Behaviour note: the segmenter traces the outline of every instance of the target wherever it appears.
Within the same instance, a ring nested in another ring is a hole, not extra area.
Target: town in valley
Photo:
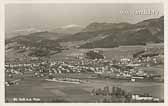
[[[36,29],[26,30],[6,33],[5,44],[5,100],[6,103],[49,103],[124,103],[157,103],[164,102],[164,16],[160,16],[156,18],[150,18],[141,20],[135,23],[117,22],[92,22],[84,27],[77,25],[70,25],[52,30],[48,29],[44,29],[39,31]],[[8,6],[7,10],[12,7]]]

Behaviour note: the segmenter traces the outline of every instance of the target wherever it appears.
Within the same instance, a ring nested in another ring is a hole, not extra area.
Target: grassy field
[[[60,60],[66,60],[65,56],[66,57],[69,58],[73,58],[74,55],[75,57],[75,54],[80,54],[85,53],[91,50],[102,50],[107,60],[115,59],[119,59],[125,57],[132,57],[132,54],[136,53],[145,49],[146,48],[152,48],[152,47],[157,48],[161,48],[165,47],[163,45],[165,44],[161,43],[157,43],[159,44],[148,44],[144,46],[143,45],[129,46],[122,46],[114,48],[103,48],[87,49],[80,49],[72,48],[74,49],[65,50],[61,53],[56,54],[52,56],[51,55],[51,59]]]
[[[163,100],[163,83],[147,82],[133,82],[123,81],[107,80],[89,79],[85,79],[86,80],[89,82],[85,83],[77,84],[58,82],[46,81],[45,78],[33,78],[31,72],[27,73],[25,73],[24,79],[19,82],[19,85],[14,85],[6,87],[5,92],[6,100],[10,101],[11,99],[17,97],[15,98],[23,97],[27,98],[36,97],[41,99],[41,101],[46,102],[51,102],[55,100],[58,100],[66,102],[95,102],[102,98],[101,96],[92,96],[90,93],[93,88],[102,88],[105,86],[109,86],[111,91],[111,87],[113,86],[117,86],[120,87],[128,92],[138,93],[141,94],[148,93],[153,96],[156,97],[162,98]],[[70,74],[72,75],[68,75],[72,78],[78,78],[84,75],[80,74]],[[84,77],[82,79],[84,80]]]
[[[160,76],[164,77],[164,65],[162,65],[164,64],[155,66],[147,67],[138,67],[139,69],[144,71],[145,72],[156,75],[162,75]]]

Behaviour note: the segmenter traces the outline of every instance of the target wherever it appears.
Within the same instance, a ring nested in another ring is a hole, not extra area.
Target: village
[[[146,71],[140,70],[142,69],[138,67],[149,67],[161,64],[163,64],[162,60],[160,59],[164,56],[162,55],[159,55],[155,56],[146,56],[138,58],[130,58],[124,57],[119,60],[109,60],[111,61],[104,59],[92,59],[82,58],[78,56],[76,57],[77,59],[65,61],[56,61],[58,60],[52,61],[41,61],[37,60],[36,62],[26,63],[18,63],[14,64],[6,63],[5,67],[5,71],[8,76],[11,77],[12,77],[13,74],[24,74],[24,72],[29,71],[33,71],[35,77],[52,76],[54,76],[54,74],[69,73],[93,73],[99,77],[118,79],[128,79],[132,81],[134,81],[137,79],[157,81],[163,81],[162,76],[157,74],[154,74]]]
[[[119,59],[115,59],[109,60],[104,56],[98,56],[100,55],[97,56],[102,58],[86,58],[86,55],[82,56],[83,55],[75,55],[73,59],[61,60],[53,60],[49,59],[47,60],[43,60],[38,58],[34,58],[29,62],[25,63],[19,62],[6,62],[5,67],[5,86],[8,87],[12,86],[19,85],[22,80],[29,74],[26,73],[31,73],[29,77],[33,78],[34,79],[39,79],[39,78],[46,81],[53,82],[69,84],[88,84],[93,82],[89,80],[106,80],[104,79],[112,80],[116,80],[120,81],[121,80],[134,83],[135,82],[156,82],[161,83],[165,80],[163,80],[163,75],[160,73],[154,73],[150,71],[148,71],[142,70],[142,67],[148,68],[155,66],[162,65],[163,63],[162,59],[163,55],[162,54],[156,55],[149,55],[145,54],[145,56],[135,57],[137,56],[131,57],[133,58],[127,57],[123,57]],[[93,96],[103,96],[104,99],[98,99],[101,100],[96,102],[100,102],[135,102],[158,102],[162,101],[162,99],[154,97],[148,94],[149,95],[138,94],[130,92],[126,94],[123,94],[123,92],[128,92],[123,90],[119,90],[122,91],[121,95],[117,96],[115,96],[119,94],[114,94],[108,93],[104,94],[103,92],[107,90],[103,90],[97,88],[92,90],[91,89],[90,94]],[[99,53],[99,51],[91,51],[94,53]],[[118,87],[115,89],[123,89],[119,87]]]

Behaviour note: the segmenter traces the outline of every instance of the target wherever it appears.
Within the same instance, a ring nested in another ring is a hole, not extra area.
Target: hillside
[[[37,33],[32,33],[28,35],[24,35],[24,36],[22,35],[18,36],[8,39],[5,41],[6,47],[6,51],[12,50],[13,52],[16,51],[18,53],[23,53],[28,52],[28,55],[31,56],[47,56],[52,54],[55,53],[61,52],[62,48],[63,49],[59,43],[57,41],[56,43],[57,36],[58,38],[57,34],[48,32],[35,32]]]
[[[159,17],[161,18],[150,19],[139,22],[135,24],[123,23],[92,23],[87,26],[80,32],[78,32],[74,34],[69,34],[54,32],[44,31],[31,33],[26,35],[20,35],[10,38],[6,39],[5,41],[6,47],[5,45],[6,55],[7,55],[12,53],[16,55],[20,55],[18,57],[22,54],[26,55],[27,56],[32,56],[39,57],[50,56],[54,54],[59,53],[66,48],[72,49],[71,48],[71,47],[80,48],[111,48],[120,46],[125,45],[146,45],[146,43],[157,43],[164,42],[164,17]]]
[[[63,38],[58,40],[60,42],[68,42],[81,41],[85,41],[85,44],[81,43],[80,48],[109,48],[118,46],[123,45],[144,45],[147,43],[159,43],[164,41],[164,18],[163,16],[159,18],[145,20],[137,23],[136,24],[122,23],[92,23],[90,24],[80,32],[70,36],[67,36]]]

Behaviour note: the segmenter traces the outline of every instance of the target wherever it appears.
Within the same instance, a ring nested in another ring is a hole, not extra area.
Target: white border
[[[134,105],[138,106],[145,105],[159,106],[163,105],[168,106],[168,71],[165,69],[168,69],[168,55],[167,57],[168,51],[167,47],[168,45],[168,36],[167,38],[168,33],[168,29],[167,25],[168,21],[168,0],[130,0],[0,0],[0,60],[1,58],[0,65],[0,72],[1,70],[0,79],[0,106],[5,105],[9,106],[14,105],[18,106],[27,105],[27,106],[31,105],[38,106],[36,105],[41,105],[45,106],[52,105],[71,106],[76,105],[91,105],[89,106],[95,105],[104,106],[117,105],[121,106],[126,105],[134,106]],[[5,20],[4,11],[4,5],[10,3],[45,3],[43,4],[50,3],[146,3],[163,3],[164,5],[164,13],[165,31],[164,35],[165,39],[164,44],[164,60],[164,81],[165,79],[164,86],[164,103],[5,103],[4,100],[5,95],[4,88],[4,71],[3,73],[4,67],[4,31],[4,25]]]

